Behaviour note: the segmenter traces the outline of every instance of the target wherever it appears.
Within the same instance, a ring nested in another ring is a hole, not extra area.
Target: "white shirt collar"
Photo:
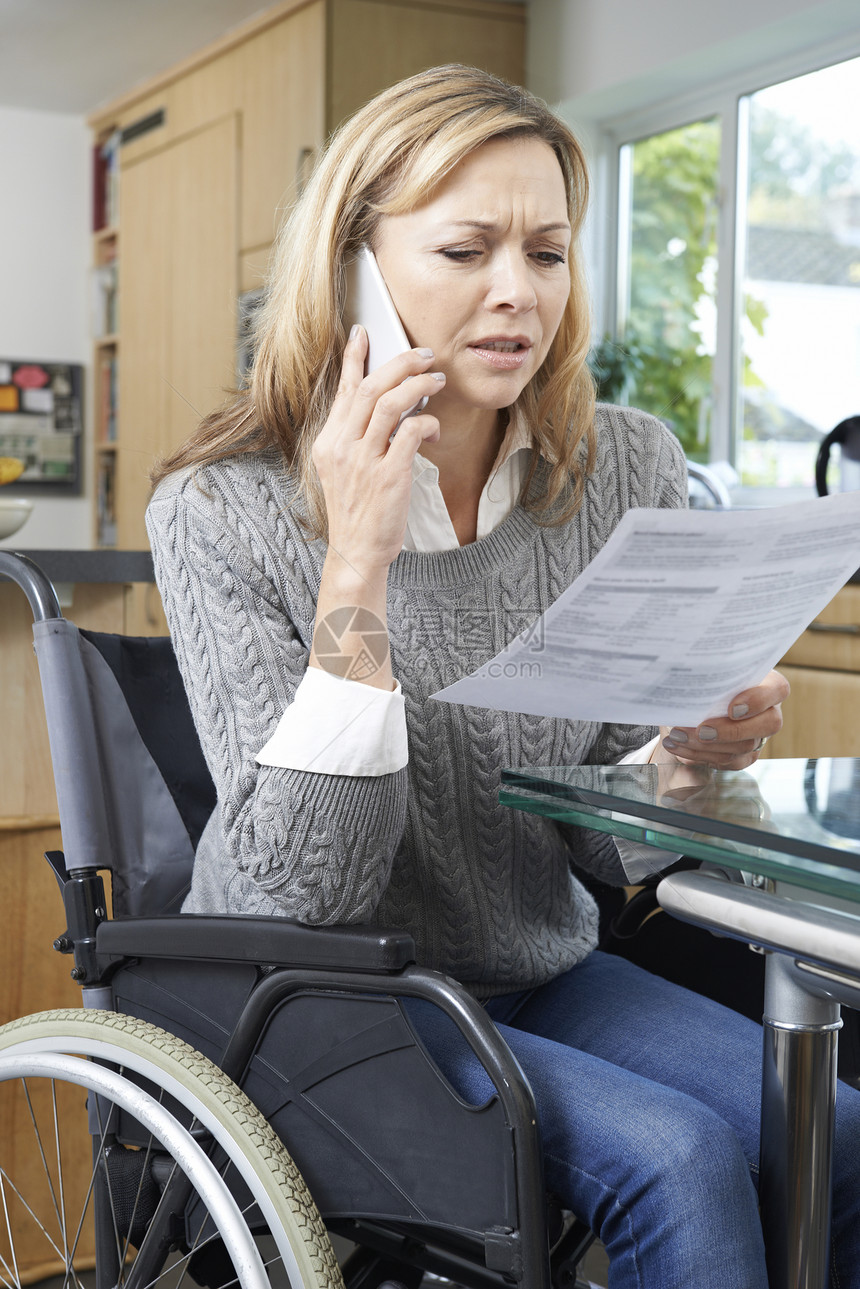
[[[486,536],[511,513],[519,498],[528,468],[533,442],[532,436],[522,416],[513,408],[510,421],[492,470],[479,500],[477,527],[477,539]],[[403,549],[426,553],[457,548],[459,543],[441,493],[438,468],[420,453],[415,456],[412,469],[413,487]]]

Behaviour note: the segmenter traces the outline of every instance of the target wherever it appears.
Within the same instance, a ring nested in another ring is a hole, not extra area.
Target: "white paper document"
[[[760,682],[860,565],[860,491],[770,509],[729,511],[631,510],[625,514],[609,541],[567,591],[528,629],[479,670],[434,695],[436,699],[480,707],[606,722],[694,726],[711,716],[725,715],[730,701],[743,690]]]

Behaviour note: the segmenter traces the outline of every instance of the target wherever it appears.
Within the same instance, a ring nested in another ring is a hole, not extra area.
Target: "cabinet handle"
[[[807,627],[807,631],[828,634],[847,635],[854,636],[860,635],[860,625],[856,624],[833,624],[814,621]]]

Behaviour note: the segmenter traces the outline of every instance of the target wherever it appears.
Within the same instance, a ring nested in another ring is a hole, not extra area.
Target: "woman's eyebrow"
[[[450,225],[456,227],[470,227],[485,231],[493,231],[499,226],[491,221],[484,221],[472,219],[449,220]],[[535,228],[535,233],[548,233],[558,231],[571,232],[570,223],[565,221],[540,225]]]

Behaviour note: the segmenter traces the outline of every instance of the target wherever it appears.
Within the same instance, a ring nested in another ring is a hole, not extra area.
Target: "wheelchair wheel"
[[[29,1016],[0,1028],[0,1283],[11,1289],[60,1273],[66,1289],[193,1289],[194,1282],[212,1289],[343,1289],[343,1280],[322,1221],[286,1148],[244,1093],[206,1058],[158,1027],[111,1011],[61,1010]]]

